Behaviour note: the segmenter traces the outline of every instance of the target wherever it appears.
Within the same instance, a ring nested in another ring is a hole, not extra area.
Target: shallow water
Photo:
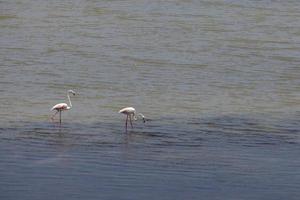
[[[300,43],[300,3],[296,1],[220,1],[216,0],[208,1],[179,0],[165,1],[82,1],[0,0],[0,105],[0,199],[200,199],[298,199],[300,195],[299,123]],[[75,90],[78,94],[72,98],[73,108],[63,114],[63,126],[49,121],[50,109],[56,103],[67,102],[66,92],[69,88]],[[124,117],[117,112],[124,106],[133,106],[150,120],[143,124],[140,120],[134,123],[134,129],[124,132]]]

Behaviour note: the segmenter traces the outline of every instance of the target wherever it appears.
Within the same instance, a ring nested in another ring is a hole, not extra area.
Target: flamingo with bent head
[[[136,113],[136,112],[135,108],[131,107],[126,107],[122,109],[118,112],[126,115],[126,120],[125,124],[126,130],[127,132],[128,117],[130,122],[131,128],[133,128],[132,119],[133,118],[135,120],[137,120],[137,116],[141,116],[144,123],[146,122],[145,116],[141,113]]]

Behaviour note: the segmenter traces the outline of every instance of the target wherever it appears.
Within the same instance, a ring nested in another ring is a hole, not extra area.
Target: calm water
[[[295,0],[280,1],[266,0],[121,0],[1,0],[0,8],[0,199],[173,199],[300,199],[300,92],[300,2]],[[73,89],[79,94],[72,99],[73,109],[63,114],[63,124],[61,127],[49,121],[50,109],[54,104],[67,101],[66,94],[67,89]],[[124,106],[133,106],[151,119],[145,124],[137,120],[135,128],[126,134],[124,130],[124,117],[117,113]]]

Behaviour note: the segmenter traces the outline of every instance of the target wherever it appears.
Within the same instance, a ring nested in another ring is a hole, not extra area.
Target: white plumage
[[[118,112],[120,113],[127,114],[134,114],[136,112],[135,108],[131,107],[126,107],[122,109]]]
[[[56,110],[68,110],[72,108],[70,107],[65,103],[60,103],[58,104],[57,104],[51,108],[51,111]]]

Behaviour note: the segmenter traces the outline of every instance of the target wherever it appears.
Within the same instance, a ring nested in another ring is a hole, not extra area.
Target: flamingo
[[[55,110],[56,111],[51,117],[52,121],[53,120],[55,116],[59,111],[59,121],[61,125],[61,112],[63,111],[70,110],[72,108],[72,104],[70,98],[70,94],[74,94],[72,95],[75,96],[75,92],[72,90],[68,90],[67,96],[69,101],[70,106],[69,107],[67,103],[61,103],[57,104],[51,108],[51,111]]]
[[[141,116],[144,123],[146,122],[145,117],[142,113],[140,113],[136,114],[136,112],[135,108],[131,107],[126,107],[122,109],[118,112],[124,114],[128,117],[126,117],[126,121],[125,126],[126,126],[126,130],[127,132],[127,128],[128,118],[129,118],[131,126],[131,128],[133,128],[132,119],[133,116],[134,120],[137,120],[137,116]]]

